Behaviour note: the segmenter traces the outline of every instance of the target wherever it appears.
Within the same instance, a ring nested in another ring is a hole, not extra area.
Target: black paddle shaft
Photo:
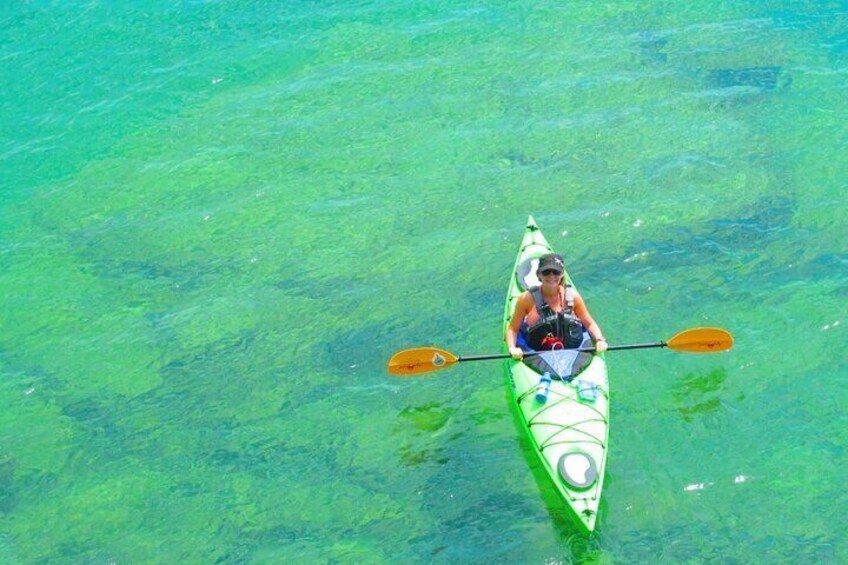
[[[607,351],[623,350],[642,349],[666,347],[667,342],[659,342],[613,346],[609,346]],[[496,359],[504,359],[512,357],[507,353],[502,354],[483,355],[473,356],[459,356],[457,362],[468,361],[472,361]],[[529,357],[539,355],[544,351],[524,352],[524,357]],[[595,352],[595,347],[590,348],[579,348],[573,350],[580,352]]]
[[[609,346],[607,350],[609,351],[618,350],[645,349],[649,348],[653,348],[666,347],[667,343],[663,341],[658,342],[639,344],[634,344],[614,346]],[[579,349],[576,351],[583,351],[592,352],[596,350],[593,348],[585,348],[583,349]]]

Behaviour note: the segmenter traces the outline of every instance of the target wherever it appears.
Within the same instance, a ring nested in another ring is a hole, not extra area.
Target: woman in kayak
[[[532,350],[548,350],[561,347],[566,349],[579,347],[582,341],[583,327],[587,330],[595,343],[596,350],[599,354],[607,349],[607,343],[599,326],[593,319],[588,310],[582,297],[575,288],[565,283],[563,259],[560,255],[551,253],[540,257],[536,275],[542,284],[522,293],[516,302],[515,310],[504,334],[509,352],[514,359],[519,360],[523,358],[524,350],[519,345],[519,338]]]

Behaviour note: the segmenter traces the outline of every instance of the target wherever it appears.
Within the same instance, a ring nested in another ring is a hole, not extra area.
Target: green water
[[[0,292],[0,563],[635,563],[845,562],[848,497],[842,487],[846,463],[846,204],[848,9],[844,2],[747,2],[703,4],[668,2],[365,2],[5,3],[0,12]],[[596,534],[582,536],[536,467],[512,418],[499,362],[466,363],[428,378],[393,380],[384,369],[392,352],[415,345],[438,345],[460,354],[498,352],[503,299],[525,220],[531,212],[559,252],[611,343],[655,341],[699,324],[726,327],[737,339],[732,352],[708,356],[649,351],[608,354],[613,406],[608,475]]]

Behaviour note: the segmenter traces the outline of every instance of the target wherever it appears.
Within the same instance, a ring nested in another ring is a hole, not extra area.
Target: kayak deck
[[[588,366],[570,383],[557,379],[552,381],[546,403],[536,401],[535,394],[540,378],[540,374],[523,362],[509,360],[506,364],[506,373],[511,386],[513,405],[536,453],[549,477],[582,526],[590,532],[594,530],[603,485],[608,444],[609,412],[609,388],[605,361],[602,355],[595,355]],[[531,216],[528,220],[521,246],[511,277],[504,313],[504,330],[509,322],[517,299],[526,286],[539,283],[532,281],[519,281],[519,267],[527,261],[553,251]],[[531,269],[529,276],[535,279],[535,269]],[[568,284],[573,283],[566,272]]]

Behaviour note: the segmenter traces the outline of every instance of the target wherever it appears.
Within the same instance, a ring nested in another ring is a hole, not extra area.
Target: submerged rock
[[[752,67],[736,69],[726,68],[709,71],[704,80],[705,91],[704,95],[713,100],[713,107],[724,108],[728,109],[760,102],[770,95],[786,90],[792,84],[792,78],[778,66]]]
[[[712,88],[750,87],[765,91],[775,90],[780,86],[789,86],[779,84],[782,73],[781,67],[777,66],[769,67],[754,67],[738,69],[718,69],[709,72],[706,79],[707,85]],[[791,83],[791,78],[786,77]]]

